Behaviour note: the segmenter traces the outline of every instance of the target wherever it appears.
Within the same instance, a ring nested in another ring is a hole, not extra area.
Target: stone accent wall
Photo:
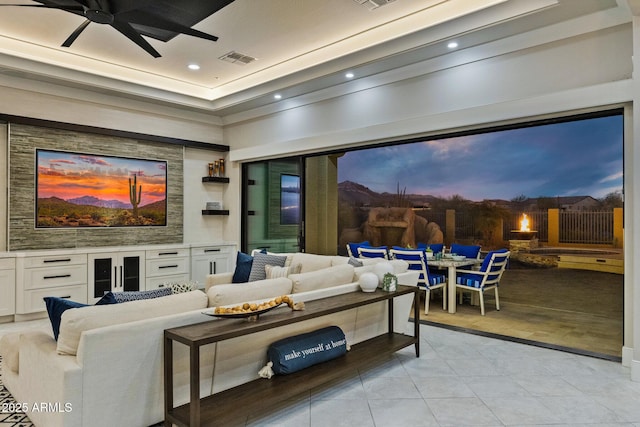
[[[138,140],[106,135],[101,135],[18,124],[10,124],[9,135],[9,219],[8,242],[10,251],[40,249],[79,248],[85,247],[183,243],[183,147],[178,145]],[[73,152],[159,160],[166,160],[168,168],[167,203],[167,226],[159,227],[139,227],[40,229],[35,229],[35,153],[37,148]]]

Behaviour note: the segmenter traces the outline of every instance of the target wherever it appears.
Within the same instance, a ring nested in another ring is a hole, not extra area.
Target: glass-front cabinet
[[[136,251],[134,252],[110,253],[90,254],[88,274],[89,278],[89,289],[88,302],[91,304],[96,302],[107,292],[138,291],[144,289],[145,271],[145,251]]]

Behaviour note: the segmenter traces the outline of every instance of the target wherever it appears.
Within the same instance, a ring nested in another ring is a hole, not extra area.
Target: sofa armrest
[[[224,284],[228,284],[232,283],[233,272],[226,272],[224,273],[219,273],[207,275],[206,279],[205,288],[205,292],[212,286]]]
[[[52,336],[42,332],[27,333],[20,336],[19,365],[20,386],[14,395],[15,401],[28,403],[30,409],[44,402],[58,403],[61,407],[61,411],[29,411],[27,414],[36,425],[57,426],[82,426],[83,396],[83,370],[75,356],[57,354],[55,341]]]

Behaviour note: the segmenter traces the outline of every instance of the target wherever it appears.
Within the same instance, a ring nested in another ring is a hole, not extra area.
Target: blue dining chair
[[[481,311],[481,315],[485,316],[484,293],[487,290],[494,289],[495,294],[496,310],[500,311],[499,300],[498,285],[507,265],[511,253],[506,249],[499,249],[501,250],[492,251],[487,254],[479,270],[469,270],[457,269],[455,289],[462,291],[471,291],[478,292]]]
[[[359,258],[380,258],[389,259],[387,246],[380,246],[376,247],[368,246],[359,246],[358,249]]]
[[[447,281],[445,275],[431,273],[428,268],[426,255],[424,250],[409,250],[392,248],[389,252],[392,258],[402,260],[409,264],[408,269],[419,271],[420,273],[418,281],[418,286],[425,288],[425,314],[428,314],[430,297],[431,297],[431,290],[442,289],[443,299],[443,310],[447,310]]]
[[[363,246],[370,246],[370,242],[368,241],[365,241],[357,243],[355,242],[347,243],[346,245],[348,256],[350,257],[359,258],[358,247]]]
[[[453,243],[450,249],[450,253],[459,255],[464,256],[467,258],[479,258],[480,254],[481,246],[477,245],[464,245]]]
[[[417,248],[421,250],[425,250],[429,247],[433,252],[434,254],[439,253],[444,251],[444,244],[442,243],[427,244],[425,243],[417,243]]]

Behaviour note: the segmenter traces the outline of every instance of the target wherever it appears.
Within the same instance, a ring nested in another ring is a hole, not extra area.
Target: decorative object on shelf
[[[378,276],[373,273],[363,273],[360,277],[358,281],[360,287],[363,292],[373,292],[377,289],[379,282]]]
[[[386,273],[383,278],[382,283],[382,289],[383,291],[392,292],[396,290],[398,281],[397,277],[394,274],[390,273]]]
[[[219,176],[225,176],[225,161],[222,157],[219,161]]]
[[[221,201],[211,201],[206,203],[206,210],[221,210],[223,209],[222,205],[223,206]]]
[[[208,175],[209,177],[213,177],[214,175],[214,164],[212,163],[208,163]]]

